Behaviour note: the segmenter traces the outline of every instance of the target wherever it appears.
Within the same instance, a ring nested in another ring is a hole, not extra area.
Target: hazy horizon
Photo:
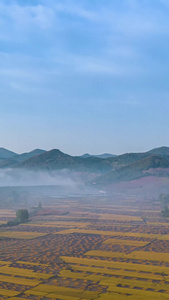
[[[156,147],[150,148],[152,149],[147,149],[143,151],[128,151],[120,153],[116,153],[112,152],[104,151],[102,153],[98,152],[100,153],[95,152],[97,153],[89,153],[89,151],[88,151],[81,153],[76,154],[74,153],[70,153],[67,151],[63,151],[63,150],[56,147],[55,148],[41,149],[40,147],[36,147],[31,149],[27,149],[24,151],[15,151],[12,149],[7,148],[0,145],[0,148],[4,148],[5,149],[13,152],[20,155],[21,154],[28,153],[35,150],[40,149],[45,151],[58,150],[59,150],[64,153],[72,156],[81,156],[85,154],[94,155],[98,155],[107,154],[118,155],[116,156],[128,153],[142,153],[147,152],[153,149],[158,148],[165,147],[169,147],[169,146],[164,145],[160,145]]]

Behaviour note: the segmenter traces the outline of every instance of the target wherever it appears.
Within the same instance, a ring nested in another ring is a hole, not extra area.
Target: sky
[[[36,148],[48,150],[55,148],[72,155],[80,155],[86,152],[92,154],[108,153],[121,154],[127,152],[140,152],[164,145],[169,146],[169,51],[169,0],[48,0],[0,0],[0,146],[9,149],[18,153],[30,151]]]

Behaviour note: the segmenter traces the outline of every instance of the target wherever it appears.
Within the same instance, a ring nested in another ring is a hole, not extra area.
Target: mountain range
[[[48,151],[37,149],[27,153],[18,154],[3,148],[0,148],[0,169],[9,168],[21,168],[35,170],[60,170],[65,169],[86,174],[86,181],[92,176],[92,183],[94,178],[95,185],[108,185],[115,182],[129,181],[144,177],[152,176],[159,177],[169,177],[169,147],[159,147],[143,153],[126,153],[121,155],[107,154],[108,153],[96,155],[85,154],[81,156],[72,156],[64,153],[57,149],[55,149]]]

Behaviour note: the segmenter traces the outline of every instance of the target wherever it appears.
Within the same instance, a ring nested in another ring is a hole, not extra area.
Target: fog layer
[[[76,187],[83,186],[83,182],[81,178],[75,173],[71,172],[67,170],[57,171],[36,171],[20,169],[1,169],[0,172],[0,186],[32,186],[43,185],[41,186],[48,185],[59,185],[63,186]]]

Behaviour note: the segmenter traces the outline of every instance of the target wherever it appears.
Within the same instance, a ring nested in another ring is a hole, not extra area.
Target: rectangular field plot
[[[86,252],[85,255],[89,256],[93,256],[117,258],[134,259],[147,261],[148,260],[152,261],[169,262],[169,253],[163,253],[143,251],[135,251],[128,254],[118,252],[114,252],[95,250],[91,250],[93,251]]]
[[[20,239],[35,239],[39,237],[41,237],[47,235],[46,233],[30,232],[22,231],[18,232],[20,231],[7,231],[5,232],[0,232],[0,239],[1,237],[5,238]]]
[[[79,266],[71,265],[71,268],[75,271],[73,272],[69,271],[71,270],[64,270],[60,272],[59,276],[68,278],[83,279],[89,280],[97,282],[101,280],[107,280],[107,275],[113,275],[109,278],[111,278],[111,282],[113,282],[115,276],[120,277],[127,277],[131,280],[133,281],[133,278],[142,279],[153,280],[162,281],[164,276],[160,275],[156,275],[152,273],[148,274],[146,274],[138,273],[141,271],[127,270],[117,270],[111,269],[113,270],[103,268],[93,267]],[[88,275],[85,273],[94,273],[94,275]],[[169,280],[169,277],[165,277],[165,279]],[[95,275],[95,274],[99,274],[100,275]],[[81,271],[80,273],[78,272]],[[149,284],[150,286],[150,281]]]
[[[40,297],[37,299],[42,299],[47,297],[48,300],[49,298],[52,299],[67,300],[87,300],[83,298],[83,299],[78,297],[65,295],[56,293],[50,293],[35,291],[28,291],[25,293],[28,297],[28,295],[31,296],[35,296]]]
[[[128,257],[132,259],[133,259],[137,258],[135,259],[147,260],[154,261],[169,262],[169,253],[161,253],[150,251],[152,252],[144,251],[135,251],[131,253],[125,256]]]
[[[109,239],[105,241],[104,240],[103,244],[120,245],[124,245],[138,247],[143,247],[148,244],[146,243],[148,242],[140,241],[124,240],[120,239]]]
[[[124,300],[128,299],[137,300],[167,300],[169,296],[169,295],[164,293],[158,292],[147,291],[135,289],[131,289],[125,288],[118,287],[114,288],[110,288],[107,290],[111,293],[107,294],[110,298],[105,298],[105,296],[103,295],[99,298],[102,300]],[[114,294],[114,299],[113,297]]]
[[[0,274],[5,274],[15,276],[20,276],[32,278],[41,279],[47,279],[51,277],[50,275],[42,273],[38,273],[28,269],[17,268],[15,267],[4,266],[0,267]]]
[[[0,275],[0,282],[4,282],[17,284],[22,285],[35,286],[39,284],[41,282],[34,279],[31,280],[31,279],[17,277],[11,276]]]
[[[155,240],[153,239],[165,240],[169,241],[169,234],[163,234],[165,235],[157,234],[147,234],[136,232],[132,232],[108,231],[93,230],[87,229],[88,230],[82,229],[68,229],[58,232],[54,233],[57,234],[66,234],[77,233],[92,234],[97,235],[95,234],[108,236],[125,237],[130,237],[139,238],[150,239]]]
[[[28,298],[15,297],[10,297],[10,300],[21,300],[26,299]]]
[[[157,300],[164,300],[168,299],[168,295],[162,295],[158,293],[146,292],[147,291],[132,290],[128,291],[127,289],[121,289],[120,288],[113,292],[109,292],[101,295],[100,296],[99,300],[128,300],[126,299],[133,300],[152,300],[150,299]],[[122,291],[120,290],[124,290]]]
[[[95,282],[96,281],[103,279],[105,275],[109,275],[121,277],[125,276],[128,277],[133,280],[133,278],[142,279],[157,280],[163,280],[163,279],[162,275],[158,275],[150,273],[151,274],[144,274],[140,273],[140,271],[125,270],[115,270],[105,269],[93,267],[79,266],[75,266],[71,265],[71,268],[75,270],[75,271],[79,271],[91,273],[100,274],[93,277],[93,276],[93,275],[86,276],[86,279],[91,280],[93,280],[94,277]],[[164,277],[168,280],[169,278],[169,277]],[[69,276],[71,275],[70,273]]]
[[[90,258],[92,259],[73,257],[63,257],[65,256],[61,257],[64,261],[72,265],[72,266],[79,267],[84,266],[93,268],[94,267],[98,267],[107,269],[105,270],[113,269],[131,271],[144,272],[148,274],[150,273],[152,276],[152,273],[162,276],[169,276],[169,268],[167,267],[158,266],[143,264],[130,263],[122,262],[107,261],[103,260],[96,259]]]
[[[5,296],[6,296],[10,297],[15,296],[19,294],[19,292],[13,291],[12,290],[0,289],[0,295]]]
[[[169,226],[169,223],[164,223],[160,222],[162,223],[156,222],[147,222],[148,225],[152,225],[160,227],[158,226]]]
[[[132,221],[139,222],[143,222],[142,218],[138,216],[121,215],[114,214],[99,214],[101,220],[110,220],[112,221],[116,220],[114,221],[129,222],[134,222]]]
[[[42,295],[41,293],[45,293],[46,296],[50,298],[55,298],[53,297],[59,298],[59,295],[63,295],[64,296],[80,298],[87,299],[93,299],[97,297],[98,295],[98,293],[90,291],[85,291],[81,289],[68,288],[64,287],[55,286],[43,284],[40,285],[26,292],[25,294],[30,294],[34,295],[34,291],[36,295],[40,292],[41,295]]]

